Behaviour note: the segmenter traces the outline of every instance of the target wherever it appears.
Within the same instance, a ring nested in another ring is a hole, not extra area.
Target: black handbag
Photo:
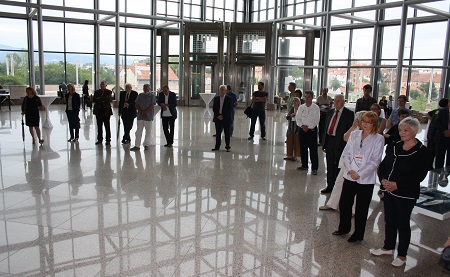
[[[253,112],[252,105],[248,106],[244,111],[244,114],[247,115],[247,116],[249,119],[252,115],[252,110]]]
[[[448,246],[442,251],[441,256],[441,260],[447,270],[450,270],[450,246]]]

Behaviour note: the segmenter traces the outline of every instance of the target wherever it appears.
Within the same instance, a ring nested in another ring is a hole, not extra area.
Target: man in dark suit
[[[226,150],[228,152],[230,152],[230,125],[232,121],[232,113],[233,99],[227,95],[227,85],[221,85],[219,89],[220,95],[215,97],[213,100],[213,110],[214,114],[213,121],[215,122],[216,136],[216,141],[215,146],[211,151],[215,151],[219,150],[221,143],[221,134],[223,129],[225,134]]]
[[[450,113],[449,107],[445,109],[441,109],[437,117],[436,122],[435,148],[436,149],[435,168],[438,169],[444,167],[444,161],[446,157],[446,161],[445,166],[450,166],[450,140],[449,111]]]
[[[163,146],[166,147],[171,148],[173,144],[174,128],[175,121],[177,117],[177,108],[176,110],[177,102],[176,95],[174,92],[170,91],[168,85],[163,85],[163,91],[159,93],[157,103],[161,108],[161,114],[163,130],[166,138],[167,143]]]
[[[112,91],[105,88],[107,87],[106,81],[102,81],[100,84],[100,89],[96,90],[93,97],[94,107],[93,112],[96,116],[97,126],[97,132],[98,130],[96,145],[101,144],[103,139],[103,126],[104,124],[106,135],[106,141],[105,145],[108,146],[110,145],[111,136],[110,125],[110,118],[112,114],[111,100],[112,98]]]
[[[343,95],[340,94],[335,96],[334,101],[334,108],[328,114],[325,123],[324,145],[323,146],[326,152],[327,172],[327,187],[320,192],[324,194],[332,192],[335,182],[340,170],[338,166],[339,161],[346,144],[343,137],[345,133],[352,126],[354,118],[354,112],[344,107],[345,100]]]
[[[130,131],[133,127],[134,118],[138,115],[135,106],[135,101],[138,95],[137,91],[132,90],[131,84],[125,84],[125,91],[120,91],[119,106],[119,116],[121,116],[123,124],[124,133],[122,141],[121,140],[122,144],[128,144],[131,140],[130,135]]]

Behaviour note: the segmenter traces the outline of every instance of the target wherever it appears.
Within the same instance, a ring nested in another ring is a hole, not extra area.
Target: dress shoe
[[[391,264],[392,266],[396,267],[400,267],[405,265],[406,263],[406,259],[404,260],[401,259],[397,257],[398,258],[395,258]]]
[[[110,142],[108,140],[105,144],[106,146],[110,146]]]
[[[231,147],[226,147],[226,152],[230,152]]]
[[[318,174],[317,170],[312,170],[311,174],[314,175],[318,175]]]
[[[165,144],[164,147],[169,147],[169,144]]]
[[[320,206],[319,209],[320,210],[333,210],[333,208],[327,205],[322,205],[324,206]]]
[[[342,232],[338,230],[338,231],[333,232],[332,235],[339,236],[340,236],[350,233],[348,232]]]
[[[211,151],[218,151],[220,149],[218,148],[215,148],[211,149]]]
[[[99,141],[95,142],[95,145],[98,145],[102,143],[102,141]]]
[[[262,140],[266,141],[266,138],[264,137],[262,137]]]
[[[135,146],[131,148],[130,147],[130,151],[138,151],[141,149],[139,147]]]
[[[149,148],[150,147],[146,145],[145,147],[144,145],[144,150],[148,150]]]
[[[216,137],[218,135],[214,134],[213,133],[213,137]]]
[[[75,141],[73,140],[75,139],[71,138],[67,141],[70,142]]]
[[[253,138],[255,137],[251,136],[247,139],[249,140],[253,140]]]
[[[41,145],[45,142],[44,141],[43,139],[40,139],[39,142]]]
[[[168,144],[167,148],[168,146],[168,148],[172,148],[173,145],[172,144]]]
[[[350,237],[347,241],[351,243],[359,241],[360,241],[364,240],[356,237],[356,236],[353,235],[351,236]]]
[[[373,249],[369,252],[374,256],[390,256],[394,254],[394,250],[386,250],[381,248],[379,249]]]
[[[331,189],[327,187],[328,188],[323,189],[320,191],[322,195],[323,194],[327,194],[332,192],[332,189]]]
[[[302,171],[307,171],[308,169],[309,168],[301,167],[297,167],[297,170]]]

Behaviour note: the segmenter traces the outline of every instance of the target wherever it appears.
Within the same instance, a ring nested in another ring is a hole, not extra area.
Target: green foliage
[[[18,76],[14,76],[0,75],[0,84],[3,85],[24,85],[22,78],[21,78]]]
[[[425,83],[420,84],[418,88],[422,91],[428,99],[429,91],[430,82],[427,82]],[[437,89],[434,83],[432,83],[431,99],[437,99],[438,93]]]
[[[387,83],[386,82],[382,82],[380,85],[379,90],[382,94],[382,95],[386,95],[389,94],[389,87]]]
[[[413,89],[409,91],[409,96],[411,100],[414,99],[416,99],[420,94],[418,90],[417,89]]]
[[[348,84],[349,88],[349,92],[354,92],[354,83],[353,85],[350,81]]]
[[[340,81],[338,79],[334,78],[331,82],[331,86],[333,90],[335,90],[341,87],[342,85]]]

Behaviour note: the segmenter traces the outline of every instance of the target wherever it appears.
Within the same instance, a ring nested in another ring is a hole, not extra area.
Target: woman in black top
[[[86,105],[87,103],[88,105],[88,107],[92,107],[89,102],[89,90],[88,85],[89,81],[87,80],[86,79],[82,88],[83,100],[83,108],[85,111]]]
[[[40,98],[38,97],[35,89],[31,87],[27,87],[26,92],[27,96],[24,99],[22,106],[22,115],[25,115],[25,122],[28,127],[33,140],[32,141],[35,145],[34,129],[36,130],[36,134],[41,145],[45,142],[41,137],[41,132],[39,127],[39,123],[40,119],[39,109],[42,105]]]
[[[80,97],[78,93],[76,93],[75,88],[73,84],[68,84],[68,91],[70,92],[65,95],[66,105],[66,112],[68,119],[69,124],[70,138],[67,142],[77,142],[79,138],[80,118],[79,120],[80,101]]]
[[[398,254],[391,264],[397,267],[405,265],[407,252],[409,246],[411,234],[410,223],[410,217],[413,209],[420,194],[420,184],[432,168],[432,160],[430,150],[415,138],[419,130],[419,121],[414,118],[408,117],[399,122],[399,133],[402,140],[388,146],[384,160],[380,164],[378,173],[381,184],[381,188],[384,192],[385,230],[385,239],[383,248],[374,250],[371,250],[372,255],[378,256],[387,255],[393,255],[396,244],[397,234],[398,232],[399,242],[397,250]]]

